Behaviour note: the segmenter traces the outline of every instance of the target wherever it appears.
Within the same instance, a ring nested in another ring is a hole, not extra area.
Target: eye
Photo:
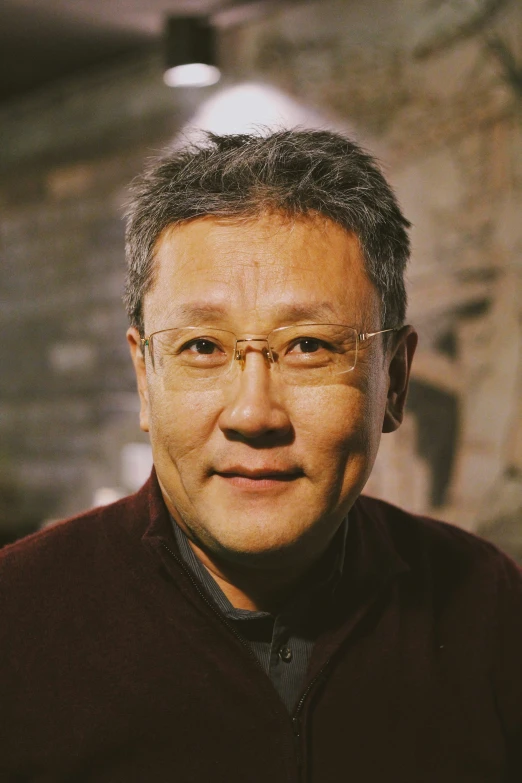
[[[182,346],[181,351],[190,351],[202,355],[211,355],[220,350],[219,347],[209,339],[203,338],[199,338],[189,342]]]
[[[315,353],[321,349],[326,347],[324,343],[320,340],[315,338],[309,337],[302,337],[295,340],[289,348],[289,350],[293,350],[297,348],[297,353],[307,353],[305,354]]]

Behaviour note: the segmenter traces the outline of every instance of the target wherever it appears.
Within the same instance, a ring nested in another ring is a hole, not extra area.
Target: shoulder
[[[0,650],[9,652],[8,659],[14,668],[5,667],[0,676],[2,687],[9,687],[7,681],[13,673],[35,665],[35,656],[39,655],[48,662],[56,658],[58,647],[68,650],[72,639],[84,645],[87,638],[97,638],[117,623],[118,616],[125,613],[126,605],[140,595],[149,575],[150,563],[141,541],[149,519],[147,514],[148,492],[143,490],[108,506],[97,508],[49,527],[0,550]]]
[[[478,674],[494,696],[496,712],[501,718],[510,758],[522,770],[522,620],[522,571],[510,558],[489,542],[450,524],[409,513],[385,502],[363,496],[354,504],[354,519],[360,531],[367,527],[397,555],[405,566],[400,587],[401,607],[414,612],[417,626],[422,627],[421,614],[429,619],[430,627],[445,650],[445,672],[453,666],[458,673],[458,682],[476,682]]]
[[[92,509],[69,519],[57,522],[0,550],[0,595],[8,591],[12,596],[14,590],[40,588],[50,589],[54,581],[64,582],[87,571],[92,575],[109,558],[116,558],[118,552],[124,551],[137,539],[145,526],[143,522],[143,502],[142,491],[109,505]]]
[[[491,543],[474,534],[450,524],[429,517],[413,514],[386,502],[366,496],[361,496],[354,507],[362,523],[371,522],[380,529],[381,535],[387,536],[393,547],[407,564],[412,575],[420,582],[429,579],[433,586],[443,592],[454,589],[472,592],[477,598],[481,593],[492,601],[502,599],[501,594],[507,591],[518,593],[522,611],[522,571],[510,558]]]
[[[468,655],[489,662],[496,676],[502,671],[506,672],[517,698],[522,699],[522,572],[515,562],[492,544],[473,534],[447,523],[409,513],[388,503],[367,497],[361,497],[354,506],[354,518],[360,530],[369,529],[404,564],[399,589],[402,605],[428,613],[439,633],[451,640]],[[509,695],[510,689],[505,682],[501,691]]]
[[[367,496],[361,494],[354,507],[358,514],[372,520],[381,527],[386,529],[392,538],[395,545],[406,555],[419,554],[419,549],[432,551],[435,556],[452,554],[492,561],[512,561],[494,545],[475,534],[467,531],[452,524],[429,517],[415,514],[385,501]],[[513,563],[514,568],[520,573],[520,569]]]

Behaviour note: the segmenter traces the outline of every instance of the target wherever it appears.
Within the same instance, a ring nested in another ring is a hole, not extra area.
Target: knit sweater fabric
[[[342,579],[320,629],[300,697],[290,715],[247,643],[201,588],[180,555],[155,474],[137,494],[56,525],[3,549],[0,554],[0,783],[267,783],[338,783],[342,781],[416,783],[519,783],[522,779],[522,577],[515,564],[488,543],[449,525],[414,516],[383,502],[360,496],[351,510]]]

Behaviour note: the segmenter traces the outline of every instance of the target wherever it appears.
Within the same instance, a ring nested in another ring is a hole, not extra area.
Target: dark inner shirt
[[[302,690],[314,644],[321,630],[321,621],[342,574],[348,519],[344,521],[335,535],[328,549],[310,572],[310,580],[304,589],[290,599],[275,616],[268,612],[239,609],[233,606],[209,572],[196,556],[190,545],[187,536],[172,518],[174,532],[181,556],[216,606],[247,642],[290,713],[295,709]]]

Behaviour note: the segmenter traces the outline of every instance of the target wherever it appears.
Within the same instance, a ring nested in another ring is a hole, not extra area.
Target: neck
[[[244,568],[229,564],[219,563],[189,538],[189,543],[195,555],[207,570],[230,602],[235,608],[256,611],[265,611],[275,615],[302,586],[313,578],[325,552],[330,542],[319,552],[314,552],[314,557],[300,563],[286,564],[282,567],[279,563],[277,568],[262,568],[258,569]]]

